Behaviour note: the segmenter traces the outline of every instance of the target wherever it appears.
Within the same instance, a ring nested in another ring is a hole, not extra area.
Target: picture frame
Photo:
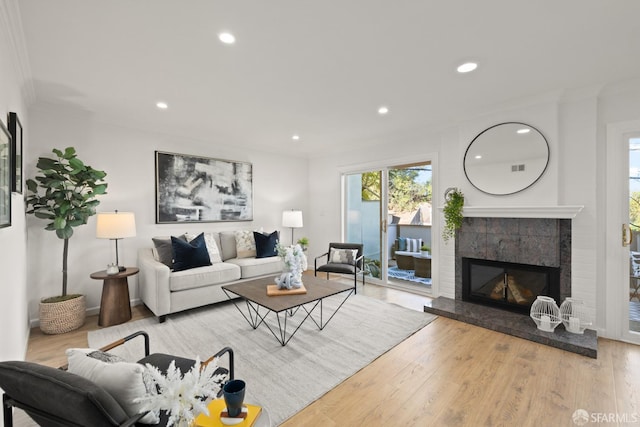
[[[165,224],[183,222],[212,222],[253,221],[253,172],[251,163],[182,154],[155,151],[156,213],[156,224]]]
[[[8,115],[8,129],[12,139],[12,150],[13,154],[11,158],[11,168],[12,172],[11,185],[11,191],[21,194],[23,193],[23,158],[22,154],[23,150],[23,129],[17,113],[11,112]]]
[[[12,141],[10,133],[1,120],[0,123],[0,228],[8,227],[11,226],[11,179],[12,175],[11,170],[12,146]]]

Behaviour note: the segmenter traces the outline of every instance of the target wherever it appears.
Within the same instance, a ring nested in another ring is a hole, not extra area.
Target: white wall
[[[35,166],[38,156],[50,156],[52,148],[76,147],[80,159],[93,167],[107,172],[108,194],[98,199],[102,202],[97,211],[132,211],[136,215],[137,237],[120,240],[119,247],[121,264],[135,267],[138,248],[152,245],[151,237],[161,235],[177,235],[189,231],[231,229],[251,229],[263,227],[265,231],[284,230],[285,241],[290,229],[282,230],[281,223],[282,211],[291,208],[302,209],[305,217],[305,229],[296,229],[296,239],[306,234],[308,225],[307,186],[308,188],[307,160],[226,146],[223,141],[194,141],[175,136],[156,134],[93,121],[90,113],[67,106],[40,105],[30,111],[31,147],[27,161],[27,177],[36,174]],[[250,162],[253,166],[254,220],[250,222],[228,222],[193,224],[155,224],[155,150]],[[57,239],[55,233],[44,230],[45,222],[30,215],[27,220],[29,268],[29,313],[32,320],[38,317],[38,302],[40,298],[59,294],[61,287],[62,240]],[[88,278],[92,272],[105,269],[108,262],[115,259],[113,242],[95,238],[95,217],[91,217],[87,225],[76,228],[69,247],[69,291],[87,294],[87,307],[94,313],[99,307],[102,283]],[[129,278],[131,299],[137,299],[137,282],[135,276]]]
[[[22,195],[14,193],[11,198],[12,206],[12,226],[0,229],[0,271],[3,275],[0,284],[0,360],[23,359],[26,352],[29,329],[27,312],[26,249],[26,238],[24,214],[24,204]],[[12,31],[15,21],[15,4],[11,1],[1,0],[0,5],[0,120],[7,126],[7,113],[16,111],[24,128],[24,150],[28,148],[29,124],[25,106],[26,102],[23,93],[27,91],[23,71],[20,67],[21,59],[18,55],[22,43],[14,38]]]
[[[482,116],[460,121],[457,125],[435,132],[414,132],[412,137],[404,137],[400,140],[393,139],[357,152],[312,160],[310,164],[310,193],[315,195],[310,201],[311,221],[315,228],[311,231],[312,250],[318,252],[324,249],[330,240],[340,240],[341,226],[340,209],[341,205],[340,172],[351,170],[365,170],[371,166],[394,165],[399,158],[411,156],[414,162],[422,161],[433,152],[439,161],[434,168],[434,214],[433,247],[437,261],[434,289],[437,295],[454,298],[454,244],[441,241],[438,222],[443,220],[441,210],[444,189],[454,186],[461,188],[465,195],[465,206],[583,205],[584,208],[572,222],[572,286],[574,296],[583,300],[596,314],[596,325],[602,335],[615,336],[606,323],[604,298],[606,294],[604,243],[604,135],[602,130],[606,123],[640,118],[640,82],[633,82],[622,90],[609,89],[602,95],[599,88],[587,88],[576,91],[544,94],[509,105],[501,106]],[[464,176],[462,161],[467,146],[479,132],[492,125],[509,121],[517,121],[531,124],[544,134],[550,146],[550,164],[543,177],[531,187],[522,192],[506,196],[492,196],[476,190]]]

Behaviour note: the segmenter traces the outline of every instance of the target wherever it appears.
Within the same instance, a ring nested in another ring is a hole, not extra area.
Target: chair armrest
[[[328,251],[314,258],[314,273],[317,269],[317,263],[318,259],[322,258],[323,257],[327,257],[327,261],[325,262],[329,262],[328,261],[329,252]]]
[[[327,258],[329,253],[327,252],[324,253],[316,257],[315,256],[315,260],[316,260],[323,257],[327,256]]]
[[[102,351],[107,351],[114,348],[119,346],[130,340],[139,336],[143,336],[144,340],[145,354],[147,357],[150,353],[150,343],[149,336],[146,332],[142,331],[138,331],[118,340],[104,346],[99,349]]]
[[[354,260],[354,266],[356,266],[357,267],[364,258],[364,254],[358,257]],[[359,268],[363,269],[364,265],[363,265]]]
[[[128,341],[141,335],[144,339],[145,357],[150,354],[150,343],[149,336],[146,332],[142,331],[138,331],[106,345],[99,348],[99,350],[105,352],[121,345],[122,345]],[[66,370],[68,369],[68,364],[64,364],[57,369]]]
[[[220,357],[227,353],[229,358],[229,380],[233,380],[235,378],[234,373],[234,354],[233,350],[229,347],[225,347],[219,351],[208,359],[201,363],[201,368],[205,366],[209,363],[215,359]]]

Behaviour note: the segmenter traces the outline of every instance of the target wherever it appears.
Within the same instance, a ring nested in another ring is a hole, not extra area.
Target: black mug
[[[227,382],[223,388],[223,394],[229,417],[234,418],[239,416],[241,412],[244,399],[246,385],[244,381],[239,379],[235,379]]]

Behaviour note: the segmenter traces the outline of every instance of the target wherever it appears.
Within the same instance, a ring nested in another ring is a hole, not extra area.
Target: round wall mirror
[[[466,151],[463,164],[465,173],[471,184],[479,190],[492,195],[506,195],[516,193],[533,185],[542,175],[547,167],[549,159],[549,147],[545,137],[535,128],[524,123],[510,122],[495,125],[478,134],[469,145]]]

